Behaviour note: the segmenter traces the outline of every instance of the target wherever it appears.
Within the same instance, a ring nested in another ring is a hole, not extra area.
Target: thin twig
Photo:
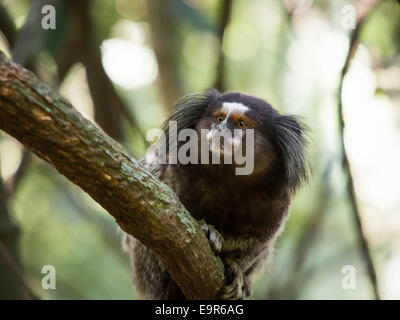
[[[2,242],[0,242],[0,256],[7,265],[24,288],[31,300],[38,300],[39,298],[35,295],[26,282],[22,273],[18,265],[14,260]]]
[[[356,27],[351,35],[349,48],[344,65],[342,69],[341,74],[338,92],[338,103],[337,108],[340,139],[340,146],[342,158],[342,167],[347,179],[347,190],[356,227],[360,249],[366,265],[369,277],[373,287],[375,299],[379,300],[380,298],[376,273],[369,246],[363,229],[355,191],[354,182],[349,163],[344,141],[344,129],[345,125],[343,113],[343,103],[342,98],[344,77],[349,69],[351,61],[356,51],[358,44],[359,34],[362,26],[374,6],[371,6],[368,11],[364,11],[363,15],[359,17]],[[378,1],[373,4],[376,5]]]

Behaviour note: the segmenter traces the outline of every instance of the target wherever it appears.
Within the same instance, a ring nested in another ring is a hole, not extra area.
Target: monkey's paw
[[[224,241],[223,237],[222,236],[212,225],[208,225],[204,220],[201,220],[202,225],[202,229],[205,233],[210,242],[211,246],[217,256],[219,254],[222,248]]]
[[[239,267],[235,262],[231,264],[227,265],[227,282],[225,286],[221,290],[219,298],[223,300],[242,300],[249,299],[252,293],[252,288],[247,277],[243,275],[243,274]]]

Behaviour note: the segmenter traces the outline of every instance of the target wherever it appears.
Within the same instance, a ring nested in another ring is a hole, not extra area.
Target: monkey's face
[[[268,119],[268,115],[271,111],[265,106],[258,105],[256,101],[247,100],[242,97],[236,99],[228,95],[210,105],[204,115],[196,125],[196,129],[199,135],[202,135],[202,143],[207,142],[210,154],[218,157],[219,161],[224,164],[247,165],[244,161],[251,161],[253,169],[250,173],[252,174],[263,170],[270,166],[276,155],[272,144],[268,135]]]
[[[236,176],[239,169],[251,167],[248,173],[242,173],[238,175],[249,175],[253,176],[259,173],[264,173],[270,169],[278,176],[285,180],[291,191],[295,191],[308,178],[308,163],[306,155],[307,142],[304,133],[306,128],[297,116],[281,115],[264,100],[236,92],[229,92],[221,95],[217,90],[211,90],[203,94],[196,94],[185,96],[177,102],[175,112],[163,126],[164,134],[170,131],[169,121],[175,121],[177,131],[185,137],[189,133],[182,130],[186,129],[195,130],[198,143],[194,157],[195,161],[186,161],[181,164],[194,163],[206,164],[205,168],[215,168],[215,166],[207,166],[211,163],[227,164],[224,168],[235,168]],[[167,135],[164,146],[170,148],[171,141]],[[186,154],[187,148],[183,148],[182,154]],[[219,162],[213,162],[215,157]]]

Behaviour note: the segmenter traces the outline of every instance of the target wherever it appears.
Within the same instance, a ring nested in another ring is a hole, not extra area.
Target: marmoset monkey
[[[205,158],[212,158],[213,154],[222,156],[231,154],[227,146],[233,150],[254,148],[254,167],[250,174],[239,174],[234,170],[241,166],[234,160],[228,164],[223,160],[218,164],[200,162],[183,164],[178,160],[176,164],[161,164],[153,160],[142,160],[146,167],[172,188],[189,212],[197,219],[202,221],[204,230],[214,250],[221,258],[225,266],[227,282],[218,296],[222,299],[248,299],[252,292],[251,277],[266,261],[273,248],[274,241],[283,229],[293,194],[308,177],[305,130],[304,125],[294,116],[281,115],[265,101],[255,97],[235,92],[221,94],[215,89],[202,94],[194,94],[184,97],[177,103],[176,110],[164,125],[163,130],[168,137],[170,121],[176,121],[177,132],[186,129],[192,129],[200,136],[203,129],[209,129],[206,139],[209,149]],[[186,299],[181,291],[157,257],[141,243],[129,235],[125,235],[124,244],[130,255],[133,272],[133,280],[140,295],[148,299]],[[225,143],[216,148],[214,143],[221,131],[231,133],[231,138],[222,137]],[[245,144],[249,129],[253,129],[253,142],[251,146]],[[167,138],[163,144],[169,146],[173,143]],[[199,146],[199,150],[198,160],[204,150]],[[177,148],[184,143],[178,141]]]

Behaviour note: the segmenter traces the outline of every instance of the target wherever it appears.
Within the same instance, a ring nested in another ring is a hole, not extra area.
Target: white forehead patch
[[[250,109],[246,106],[241,103],[237,102],[223,102],[221,110],[225,112],[227,116],[225,117],[227,118],[233,113],[243,114]]]

